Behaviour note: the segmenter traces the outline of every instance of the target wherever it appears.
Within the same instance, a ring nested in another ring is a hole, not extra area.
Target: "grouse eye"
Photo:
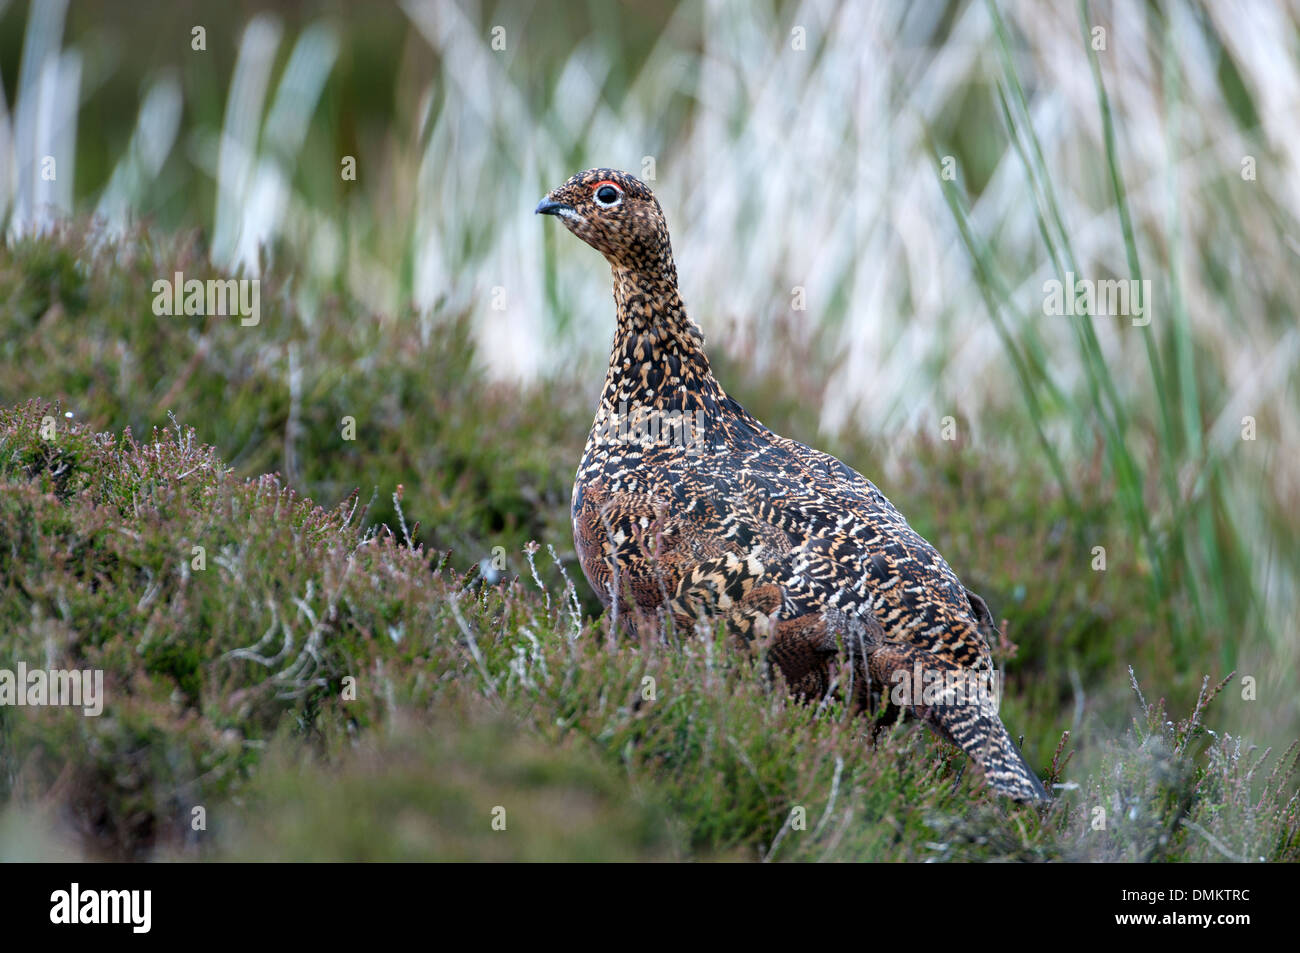
[[[598,204],[607,207],[617,204],[621,199],[621,192],[616,186],[609,184],[604,184],[595,191],[595,199]]]

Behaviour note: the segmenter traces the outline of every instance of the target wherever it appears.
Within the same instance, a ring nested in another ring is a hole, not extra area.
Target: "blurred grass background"
[[[566,502],[613,333],[607,274],[598,257],[531,215],[538,197],[579,168],[611,164],[650,179],[670,218],[686,304],[706,333],[722,383],[772,428],[835,453],[873,479],[1009,625],[1007,714],[1034,765],[1046,766],[1063,730],[1094,756],[1139,715],[1126,667],[1177,714],[1192,711],[1205,675],[1254,677],[1254,700],[1233,684],[1215,701],[1215,731],[1277,749],[1299,736],[1300,480],[1296,304],[1298,15],[1294,4],[711,3],[69,4],[0,2],[1,406],[48,399],[93,430],[147,434],[173,414],[243,477],[271,473],[328,509],[360,490],[366,525],[398,528],[397,485],[413,538],[465,572],[505,547],[508,577],[532,575],[520,549],[531,539],[551,545],[576,579]],[[151,283],[172,274],[262,276],[262,323],[153,316]],[[1067,275],[1152,280],[1151,323],[1044,315],[1044,282]],[[20,581],[33,567],[6,562],[6,635],[17,658],[46,643],[67,567],[55,567],[44,597]],[[772,842],[782,812],[715,836],[698,788],[663,796],[684,817],[690,850]],[[255,598],[248,618],[193,609],[214,640],[265,630],[272,610]],[[19,793],[28,750],[6,746],[6,791]],[[108,852],[148,848],[157,834],[110,835]],[[221,655],[193,658],[221,692]],[[69,659],[84,657],[85,633],[64,631]],[[140,677],[182,679],[173,658]],[[556,565],[539,561],[543,583],[561,593]],[[342,416],[358,419],[357,441],[339,439]],[[237,727],[259,742],[274,721]],[[575,594],[588,615],[597,604],[581,581]],[[55,181],[40,178],[43,157],[56,159]],[[946,416],[956,418],[957,440],[940,438]],[[356,159],[356,181],[341,178],[344,156]],[[145,814],[179,810],[162,797]]]

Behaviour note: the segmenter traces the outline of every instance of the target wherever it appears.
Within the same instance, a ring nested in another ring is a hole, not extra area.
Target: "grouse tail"
[[[997,714],[977,705],[932,706],[927,713],[928,719],[942,734],[962,749],[980,765],[990,786],[1003,795],[1025,802],[1043,802],[1051,800],[1041,781],[1029,766]]]

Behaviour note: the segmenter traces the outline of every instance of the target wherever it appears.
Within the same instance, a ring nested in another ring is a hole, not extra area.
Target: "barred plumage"
[[[759,639],[795,694],[816,698],[831,690],[837,655],[848,659],[855,703],[865,707],[882,690],[896,700],[899,685],[919,694],[902,696],[904,706],[975,759],[996,791],[1021,800],[1046,799],[1042,784],[1025,763],[997,714],[996,699],[960,687],[994,674],[986,634],[993,630],[988,609],[872,483],[837,459],[771,432],[724,392],[711,371],[700,332],[682,305],[666,222],[656,198],[644,184],[624,172],[597,168],[575,176],[544,198],[536,212],[559,216],[569,230],[604,254],[612,267],[617,326],[603,392],[574,484],[572,506],[576,547],[585,575],[600,597],[636,626],[658,625],[664,611],[680,626],[724,623],[742,646]]]

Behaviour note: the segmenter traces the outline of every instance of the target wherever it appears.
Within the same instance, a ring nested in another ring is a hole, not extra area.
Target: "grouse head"
[[[675,277],[668,231],[661,207],[649,188],[630,174],[610,169],[598,168],[579,173],[549,193],[536,207],[535,213],[558,216],[571,232],[602,253],[614,268],[654,276]]]

